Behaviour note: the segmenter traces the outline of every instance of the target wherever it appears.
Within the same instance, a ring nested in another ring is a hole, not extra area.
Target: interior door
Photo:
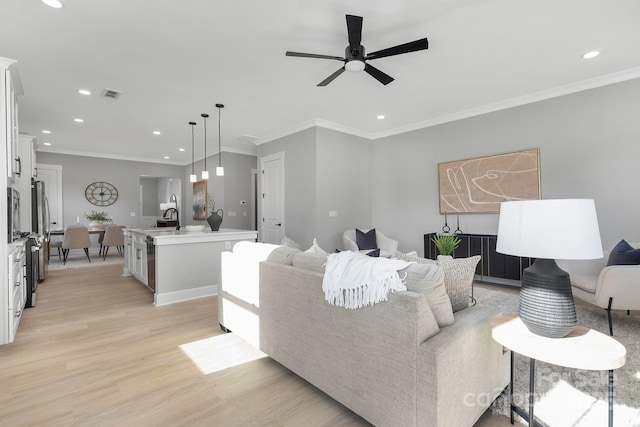
[[[279,244],[283,239],[285,235],[284,208],[284,152],[274,154],[261,158],[262,182],[262,201],[261,205],[262,209],[261,236],[261,241],[267,243]]]
[[[49,209],[49,230],[64,229],[62,195],[62,165],[57,165],[37,164],[37,180],[45,182],[45,194],[48,201]]]

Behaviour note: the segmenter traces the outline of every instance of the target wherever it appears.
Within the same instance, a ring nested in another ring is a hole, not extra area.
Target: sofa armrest
[[[456,321],[453,325],[442,328],[440,333],[426,341],[419,346],[418,366],[419,386],[418,418],[432,420],[432,425],[445,426],[453,426],[473,425],[495,398],[499,395],[509,382],[509,353],[504,351],[501,345],[494,341],[491,336],[492,320],[501,314],[499,309],[487,306],[477,305],[454,313]]]
[[[604,268],[599,275],[594,302],[597,306],[604,308],[608,307],[608,299],[613,297],[611,309],[633,310],[640,310],[640,265],[612,265]]]

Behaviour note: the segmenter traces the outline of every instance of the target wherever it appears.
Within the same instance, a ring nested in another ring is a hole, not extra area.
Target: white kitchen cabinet
[[[2,132],[6,153],[6,169],[8,184],[13,184],[16,177],[20,174],[22,166],[18,154],[18,110],[17,97],[23,94],[21,80],[17,68],[17,61],[6,58],[0,57],[0,100],[2,103],[0,118],[0,132]]]
[[[0,297],[2,316],[0,323],[0,344],[6,344],[14,341],[26,302],[26,264],[25,241],[22,239],[9,245],[9,249],[6,262],[7,266],[8,279]]]
[[[146,239],[144,235],[137,234],[133,234],[134,262],[134,269],[133,273],[136,278],[140,281],[146,285],[148,285],[148,277],[147,254]]]
[[[37,142],[35,137],[26,135],[20,135],[18,146],[18,157],[21,161],[22,170],[20,174],[16,176],[13,186],[21,195],[21,207],[20,222],[22,231],[32,231],[32,215],[31,196],[32,178],[36,178],[36,170],[35,148]]]

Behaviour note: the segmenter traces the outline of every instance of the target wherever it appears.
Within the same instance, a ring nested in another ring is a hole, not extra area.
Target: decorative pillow
[[[285,236],[279,245],[294,248],[300,250],[302,249],[300,244],[299,244],[293,240],[286,236]]]
[[[378,248],[374,250],[367,253],[365,254],[372,257],[379,257],[380,255],[380,249]]]
[[[327,255],[323,254],[306,252],[301,252],[293,255],[293,266],[298,268],[315,271],[320,273],[324,273],[325,271],[327,260]]]
[[[628,243],[623,239],[612,249],[610,255],[608,259],[607,266],[614,265],[636,265],[640,264],[640,249],[635,249]]]
[[[310,253],[329,254],[321,248],[320,247],[317,242],[317,240],[318,239],[314,238],[312,246],[304,252]]]
[[[356,234],[356,244],[360,250],[367,249],[377,249],[376,231],[375,228],[365,233],[357,229],[355,230]]]
[[[447,326],[455,323],[451,302],[446,292],[443,269],[434,264],[417,264],[413,263],[409,267],[398,271],[400,278],[406,281],[407,290],[424,294],[431,309],[437,323],[441,327]]]
[[[411,252],[407,253],[396,252],[395,258],[409,262],[414,262],[420,264],[431,264],[438,265],[437,261],[431,259],[419,257],[416,251]]]
[[[267,262],[286,265],[293,265],[293,256],[298,253],[302,252],[298,249],[284,246],[280,246],[271,252],[266,259]]]
[[[453,312],[461,310],[468,307],[470,303],[474,276],[476,267],[481,258],[479,255],[467,258],[456,258],[444,257],[440,255],[437,262],[442,268],[444,272],[444,280],[447,293],[451,301]]]

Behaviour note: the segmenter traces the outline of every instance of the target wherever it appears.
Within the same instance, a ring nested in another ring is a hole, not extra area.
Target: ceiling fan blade
[[[414,41],[385,49],[370,53],[365,57],[365,60],[376,59],[391,56],[412,52],[422,50],[428,49],[428,42],[427,38]]]
[[[318,86],[325,86],[329,84],[331,82],[337,77],[345,71],[345,69],[346,68],[342,67],[335,72],[317,85]]]
[[[385,73],[374,67],[370,65],[365,63],[365,66],[364,71],[376,79],[385,86],[395,80],[394,79]]]
[[[306,53],[287,51],[286,56],[302,57],[313,58],[324,59],[328,59],[344,61],[344,58],[335,56],[323,55]]]
[[[356,53],[360,50],[361,40],[362,26],[363,18],[359,16],[350,15],[346,15],[346,20],[347,24],[349,45],[351,51]]]

